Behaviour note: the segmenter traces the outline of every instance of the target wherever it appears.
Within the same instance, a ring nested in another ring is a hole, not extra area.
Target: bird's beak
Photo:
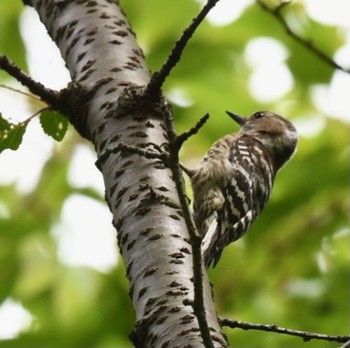
[[[247,119],[240,116],[235,114],[228,111],[225,112],[236,122],[241,126],[242,126],[246,123]]]

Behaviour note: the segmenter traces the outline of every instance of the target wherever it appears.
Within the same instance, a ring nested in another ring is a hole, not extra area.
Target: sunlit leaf
[[[21,143],[28,123],[26,122],[21,123],[17,124],[12,124],[7,121],[1,117],[0,120],[0,153],[6,149],[17,150]]]
[[[1,112],[0,114],[0,131],[3,131],[10,128],[11,124],[11,123],[7,121],[7,120],[3,118]]]
[[[57,141],[61,141],[64,137],[66,133],[68,126],[68,122],[66,117],[57,111],[51,110],[44,110],[40,115],[40,122],[42,127],[46,134],[50,135],[53,138]]]

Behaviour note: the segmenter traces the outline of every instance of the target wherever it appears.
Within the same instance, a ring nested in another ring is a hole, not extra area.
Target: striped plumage
[[[194,198],[194,217],[196,225],[203,238],[202,246],[204,261],[208,267],[212,261],[216,265],[225,246],[241,237],[247,230],[264,207],[270,195],[276,173],[290,158],[295,150],[297,142],[297,135],[294,126],[287,120],[271,112],[262,111],[254,114],[247,119],[228,113],[241,127],[240,132],[227,135],[214,143],[198,167],[190,172]]]

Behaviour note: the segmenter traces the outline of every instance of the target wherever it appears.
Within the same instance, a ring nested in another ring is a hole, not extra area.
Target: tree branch
[[[185,29],[180,38],[175,44],[165,63],[158,72],[154,73],[152,77],[150,82],[147,87],[147,95],[155,95],[159,94],[163,84],[173,68],[177,65],[186,46],[189,41],[198,27],[212,8],[214,7],[219,0],[208,0],[207,3],[196,17],[192,21],[190,25]]]
[[[203,292],[202,266],[201,245],[201,238],[196,228],[189,208],[178,157],[181,144],[193,134],[195,134],[208,118],[207,114],[198,122],[194,128],[178,137],[175,132],[172,113],[168,105],[164,105],[163,110],[163,117],[165,122],[166,130],[169,140],[169,158],[168,163],[173,175],[180,203],[180,205],[184,215],[184,219],[190,236],[192,248],[193,266],[194,296],[194,300],[186,303],[192,305],[193,309],[198,321],[204,345],[207,348],[214,348],[214,344],[211,336],[210,331],[206,317]]]
[[[340,347],[338,348],[350,348],[350,339],[347,341]]]
[[[17,66],[12,62],[4,55],[0,55],[0,69],[4,70],[18,81],[24,86],[28,88],[33,94],[38,96],[45,102],[50,105],[56,105],[58,102],[59,96],[58,92],[45,87],[40,83],[34,80],[26,74]]]
[[[331,66],[346,73],[350,74],[350,69],[346,69],[337,63],[330,57],[324,52],[313,44],[312,41],[301,37],[290,28],[282,14],[281,11],[285,6],[289,4],[289,2],[281,2],[278,6],[274,7],[269,6],[262,0],[256,0],[259,5],[265,10],[275,17],[279,22],[288,34],[290,36],[296,41],[309,50],[326,63]]]
[[[342,343],[347,342],[350,338],[350,336],[337,336],[308,332],[297,330],[295,330],[279,327],[273,324],[256,324],[239,321],[237,321],[226,319],[221,319],[220,322],[221,326],[226,326],[232,328],[239,328],[245,330],[256,330],[260,331],[273,332],[288,335],[295,336],[303,338],[304,341],[308,341],[314,339],[329,341],[338,342]]]
[[[178,148],[178,152],[180,150],[184,142],[188,140],[191,136],[197,133],[200,129],[207,121],[209,118],[209,114],[207,113],[200,119],[194,127],[187,131],[177,136],[175,140],[175,146],[179,147]]]

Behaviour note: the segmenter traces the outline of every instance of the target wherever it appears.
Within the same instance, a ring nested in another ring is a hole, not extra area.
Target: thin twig
[[[194,301],[186,301],[186,303],[192,305],[195,314],[197,318],[204,345],[207,348],[214,348],[214,344],[210,332],[206,316],[203,291],[202,267],[201,244],[201,238],[195,226],[191,213],[189,209],[187,197],[185,191],[184,183],[179,163],[179,142],[174,128],[173,117],[169,105],[164,105],[162,112],[169,141],[169,159],[168,164],[172,172],[174,181],[175,182],[180,204],[184,217],[185,222],[190,236],[192,247],[192,251],[194,294]],[[205,115],[189,133],[195,133],[205,121],[207,118]]]
[[[0,88],[6,89],[10,91],[15,92],[19,94],[21,94],[29,98],[35,99],[36,100],[42,102],[42,100],[36,96],[32,94],[30,94],[24,91],[8,86],[1,84],[0,83]]]
[[[227,326],[233,328],[239,328],[245,330],[255,330],[271,332],[300,337],[305,341],[308,341],[314,339],[330,341],[344,343],[342,342],[347,342],[350,338],[350,336],[338,336],[322,334],[315,333],[289,329],[285,328],[279,327],[273,324],[256,324],[226,319],[221,319],[220,322],[221,326]]]
[[[200,129],[206,123],[209,118],[209,114],[207,113],[198,121],[196,125],[189,130],[184,132],[176,137],[175,142],[175,143],[178,148],[179,151],[184,142],[188,140],[191,136],[197,133]]]
[[[24,86],[28,88],[33,94],[39,96],[41,100],[52,106],[57,105],[59,97],[58,96],[58,92],[52,90],[44,86],[40,83],[34,80],[26,74],[17,66],[12,62],[4,55],[0,55],[0,69],[4,70],[18,81]]]
[[[287,33],[296,41],[308,49],[312,52],[322,60],[331,66],[346,73],[350,74],[350,70],[343,67],[337,63],[330,57],[324,52],[313,44],[312,41],[301,37],[290,28],[282,14],[281,11],[289,2],[283,2],[279,5],[275,7],[271,7],[266,4],[263,0],[256,0],[259,5],[265,10],[275,17],[280,23]]]
[[[173,48],[166,61],[159,71],[154,74],[150,82],[147,87],[147,95],[155,95],[159,94],[163,84],[173,68],[177,65],[186,46],[189,41],[198,27],[205,18],[210,10],[214,7],[219,0],[208,0],[207,3],[196,17],[192,21],[190,25],[185,29],[180,38],[175,44]]]

